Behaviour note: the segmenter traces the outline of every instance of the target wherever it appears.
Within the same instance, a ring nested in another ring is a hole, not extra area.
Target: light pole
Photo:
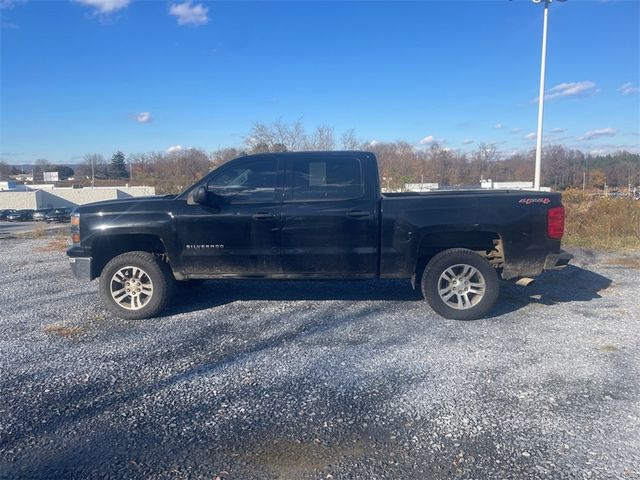
[[[91,188],[93,189],[95,186],[95,174],[94,163],[94,159],[92,155],[91,160],[91,173],[92,171],[91,178]]]
[[[541,61],[540,78],[539,92],[536,149],[534,183],[534,190],[540,190],[541,166],[541,157],[543,129],[544,96],[545,88],[546,51],[547,47],[548,12],[550,3],[554,0],[533,0],[534,3],[544,3],[543,31]],[[559,1],[567,1],[565,0],[556,0]]]

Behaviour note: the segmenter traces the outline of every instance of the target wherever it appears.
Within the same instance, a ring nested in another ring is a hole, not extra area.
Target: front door
[[[282,175],[278,167],[278,159],[273,156],[233,160],[215,171],[207,183],[207,190],[221,197],[224,201],[217,206],[198,204],[187,201],[177,218],[179,236],[181,244],[181,257],[182,270],[190,277],[197,278],[233,276],[261,277],[281,273],[280,251],[280,230],[282,199]]]

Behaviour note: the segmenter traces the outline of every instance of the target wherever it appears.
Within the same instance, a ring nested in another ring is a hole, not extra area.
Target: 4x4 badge
[[[547,204],[551,202],[550,198],[545,197],[543,198],[524,198],[520,199],[518,203],[520,203],[528,205],[535,203],[540,203]]]

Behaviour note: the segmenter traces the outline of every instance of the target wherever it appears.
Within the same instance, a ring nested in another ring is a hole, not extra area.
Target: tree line
[[[198,148],[176,149],[172,151],[130,154],[127,158],[121,151],[114,153],[110,160],[99,154],[87,154],[82,164],[75,166],[76,179],[93,177],[99,180],[127,178],[131,182],[156,186],[158,193],[176,193],[197,180],[214,168],[234,158],[254,153],[311,150],[367,150],[376,154],[384,186],[401,191],[407,183],[437,183],[443,186],[459,186],[478,185],[483,178],[498,181],[532,181],[534,173],[534,150],[504,156],[491,144],[480,144],[472,152],[462,152],[434,142],[426,148],[419,148],[407,141],[383,142],[369,142],[361,140],[352,129],[337,135],[331,126],[321,125],[309,133],[301,122],[286,123],[277,121],[269,124],[257,122],[244,138],[242,146],[221,149],[208,153]],[[595,155],[557,145],[548,145],[542,151],[542,184],[557,190],[582,187],[600,189],[605,185],[623,188],[640,185],[640,154],[621,151],[604,155]]]

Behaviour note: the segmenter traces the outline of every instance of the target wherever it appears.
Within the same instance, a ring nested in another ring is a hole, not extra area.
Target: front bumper
[[[81,280],[89,281],[93,279],[92,270],[92,257],[70,257],[69,260],[72,272],[75,277]]]
[[[561,250],[559,254],[551,254],[547,255],[544,266],[544,270],[560,270],[566,267],[571,259],[574,256],[565,251]]]

